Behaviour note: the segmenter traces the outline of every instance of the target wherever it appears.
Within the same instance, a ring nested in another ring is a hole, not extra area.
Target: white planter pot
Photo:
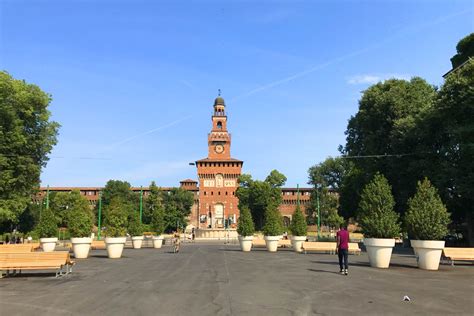
[[[40,245],[44,252],[53,252],[55,249],[56,243],[58,239],[57,237],[52,237],[54,238],[40,238]]]
[[[303,241],[304,242],[305,242],[307,237],[305,236],[291,236],[291,243],[293,248],[295,252],[302,252]]]
[[[158,249],[162,247],[163,241],[163,237],[161,236],[154,236],[153,239],[153,247],[156,249]]]
[[[241,248],[241,249],[243,252],[247,252],[251,251],[252,246],[253,236],[238,236],[239,241]]]
[[[411,245],[414,249],[417,256],[418,266],[419,268],[427,270],[438,270],[440,261],[440,258],[445,245],[445,241],[421,240],[411,240]]]
[[[105,240],[108,257],[113,259],[116,258],[120,258],[122,254],[126,241],[126,237],[106,237]]]
[[[85,237],[81,238],[71,238],[72,247],[74,255],[75,258],[79,259],[83,259],[88,257],[89,251],[91,246],[92,238],[88,237]]]
[[[139,249],[141,248],[144,237],[145,236],[132,236],[132,241],[133,249]]]
[[[366,247],[369,259],[370,265],[377,268],[388,268],[390,263],[391,256],[393,248],[395,245],[395,239],[377,238],[364,238],[364,244]]]
[[[278,247],[278,241],[283,237],[281,236],[264,236],[264,239],[266,243],[267,250],[270,252],[276,252]]]

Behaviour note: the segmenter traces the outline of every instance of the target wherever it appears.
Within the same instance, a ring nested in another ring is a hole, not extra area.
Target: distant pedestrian
[[[340,273],[344,275],[348,275],[348,251],[349,237],[349,233],[347,230],[347,226],[344,224],[340,226],[340,230],[336,233],[337,245],[336,250],[338,254],[339,263],[340,269]]]
[[[180,243],[181,243],[180,239],[180,235],[179,231],[174,234],[174,253],[179,253],[180,247]]]
[[[195,237],[195,229],[193,226],[192,231],[192,240],[194,243]]]

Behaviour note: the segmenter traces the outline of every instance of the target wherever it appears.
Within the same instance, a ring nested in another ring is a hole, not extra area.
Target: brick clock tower
[[[231,157],[231,136],[227,129],[227,116],[225,110],[225,103],[223,98],[219,96],[215,99],[212,120],[212,129],[208,136],[208,157],[200,160],[196,161],[199,185],[199,204],[197,218],[199,228],[208,228],[215,229],[224,228],[225,221],[230,219],[231,223],[236,223],[239,216],[238,201],[235,192],[238,186],[238,178],[240,175],[243,161],[235,159]]]

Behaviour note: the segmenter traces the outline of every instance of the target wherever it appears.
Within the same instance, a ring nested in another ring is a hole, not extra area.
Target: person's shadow
[[[315,272],[331,273],[332,274],[340,274],[340,273],[333,271],[322,270],[316,269],[308,269],[308,271]]]

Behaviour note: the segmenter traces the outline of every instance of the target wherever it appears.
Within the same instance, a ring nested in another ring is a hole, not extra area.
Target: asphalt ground
[[[424,271],[416,268],[416,260],[412,254],[393,254],[391,267],[387,269],[377,269],[369,267],[366,253],[349,256],[350,267],[348,276],[340,275],[336,256],[325,254],[297,254],[288,249],[283,249],[275,253],[268,253],[263,247],[246,254],[240,251],[238,245],[227,245],[216,243],[184,243],[180,253],[171,253],[171,246],[165,246],[161,249],[125,249],[122,259],[107,259],[105,250],[92,251],[90,259],[78,259],[71,276],[56,278],[51,273],[25,272],[21,275],[0,279],[0,315],[217,315],[453,315],[474,315],[474,263],[454,266],[441,265],[439,271]],[[406,294],[411,301],[402,301]]]

